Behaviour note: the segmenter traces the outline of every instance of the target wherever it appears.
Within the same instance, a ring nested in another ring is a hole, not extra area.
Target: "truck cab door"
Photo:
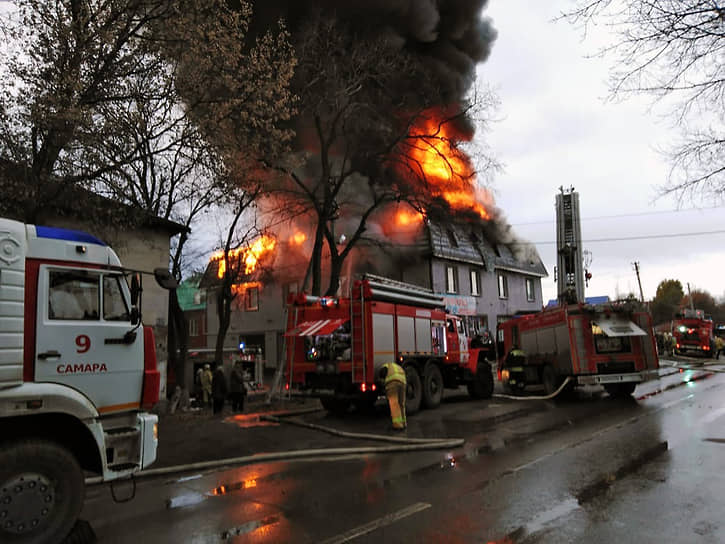
[[[134,327],[131,322],[128,286],[121,274],[103,270],[46,265],[41,265],[39,270],[36,326],[35,381],[59,383],[76,389],[90,399],[102,414],[133,409],[140,406],[143,375],[143,331]]]

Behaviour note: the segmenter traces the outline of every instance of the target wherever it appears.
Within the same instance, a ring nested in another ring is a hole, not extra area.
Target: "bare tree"
[[[564,16],[575,24],[586,25],[603,22],[617,33],[617,39],[601,52],[616,59],[611,74],[611,90],[613,97],[634,94],[648,94],[659,100],[675,101],[670,111],[673,121],[681,127],[683,136],[681,143],[668,151],[672,164],[669,182],[662,188],[663,194],[721,200],[725,197],[725,61],[725,7],[713,0],[576,0],[575,6]]]

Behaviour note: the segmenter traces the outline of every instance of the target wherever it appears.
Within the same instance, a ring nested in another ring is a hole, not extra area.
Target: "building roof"
[[[428,236],[432,256],[444,259],[458,261],[478,265],[490,271],[497,269],[506,270],[542,277],[549,276],[534,246],[526,246],[518,255],[511,249],[517,247],[512,244],[496,243],[491,241],[492,236],[487,234],[481,226],[459,223],[444,223],[440,221],[429,221],[424,234]]]

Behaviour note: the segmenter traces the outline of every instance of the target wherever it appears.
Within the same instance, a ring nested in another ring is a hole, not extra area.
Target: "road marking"
[[[350,530],[341,534],[322,541],[320,544],[341,544],[349,541],[369,533],[379,528],[387,526],[416,513],[430,508],[432,505],[428,503],[416,503],[412,505],[400,510],[377,519],[369,523]]]

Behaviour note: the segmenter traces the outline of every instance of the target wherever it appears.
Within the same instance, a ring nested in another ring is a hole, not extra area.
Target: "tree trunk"
[[[176,289],[172,289],[169,293],[170,312],[169,343],[169,360],[173,367],[177,385],[183,390],[188,389],[191,383],[192,374],[190,366],[187,369],[188,341],[188,325],[182,309],[178,300]]]
[[[219,328],[216,340],[215,351],[215,360],[218,364],[223,362],[223,351],[225,338],[230,324],[231,310],[231,303],[232,299],[230,289],[226,286],[222,286],[217,295],[217,313],[219,320]]]
[[[321,293],[322,277],[322,252],[323,248],[324,226],[321,219],[320,220],[317,227],[311,259],[312,273],[312,283],[311,294],[318,297]]]
[[[340,286],[340,280],[342,269],[344,262],[344,258],[339,255],[331,255],[330,281],[329,286],[325,296],[335,296]]]

